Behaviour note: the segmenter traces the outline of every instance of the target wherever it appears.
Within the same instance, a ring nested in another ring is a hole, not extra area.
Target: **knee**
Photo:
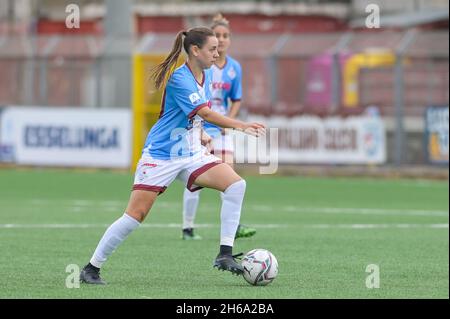
[[[244,194],[246,190],[246,182],[244,179],[240,179],[240,180],[233,183],[227,187],[224,193]]]
[[[139,222],[142,223],[145,219],[147,215],[149,210],[145,209],[147,208],[139,207],[135,207],[137,208],[129,209],[127,212],[127,214],[135,219]]]

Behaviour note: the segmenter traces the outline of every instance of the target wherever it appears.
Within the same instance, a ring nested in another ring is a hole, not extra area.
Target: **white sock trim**
[[[129,220],[131,222],[135,224],[135,227],[138,227],[141,223],[137,220],[126,213],[125,212],[123,216]]]
[[[220,241],[220,245],[224,245],[233,247],[234,243],[234,237],[222,237]]]
[[[90,261],[90,263],[94,266],[98,268],[101,268],[103,264],[103,262],[100,262],[95,259],[95,256],[93,256]]]
[[[246,181],[242,179],[230,185],[222,194],[223,194],[222,197],[231,193],[236,193],[241,194],[239,193],[245,192],[246,186]]]

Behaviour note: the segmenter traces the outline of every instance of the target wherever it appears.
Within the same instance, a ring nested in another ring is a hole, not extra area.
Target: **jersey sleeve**
[[[208,106],[208,104],[205,96],[200,93],[196,85],[189,79],[187,79],[180,74],[174,74],[170,82],[170,86],[175,102],[188,117],[191,118],[195,116],[199,110],[203,108]]]
[[[242,72],[241,67],[239,63],[236,63],[235,67],[236,71],[236,76],[234,80],[233,81],[231,90],[230,95],[231,102],[240,101],[242,97]]]

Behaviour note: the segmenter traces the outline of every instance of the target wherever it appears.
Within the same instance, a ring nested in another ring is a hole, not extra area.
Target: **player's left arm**
[[[242,90],[242,71],[241,67],[239,63],[237,63],[236,68],[236,73],[237,73],[235,78],[233,81],[230,97],[231,103],[230,109],[228,115],[231,118],[236,118],[239,112],[241,106]]]
[[[237,101],[232,102],[228,116],[231,118],[236,118],[239,113],[239,112],[241,105],[241,101],[239,100],[235,100]]]

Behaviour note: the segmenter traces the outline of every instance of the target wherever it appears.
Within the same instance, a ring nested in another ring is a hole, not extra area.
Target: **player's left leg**
[[[215,260],[213,265],[219,269],[226,270],[236,274],[242,274],[243,270],[241,265],[235,261],[232,252],[236,231],[238,227],[241,213],[242,205],[246,188],[246,182],[228,165],[223,163],[207,169],[190,181],[197,186],[212,188],[223,192],[221,214],[220,250]]]
[[[234,147],[233,142],[230,135],[223,135],[214,140],[215,144],[219,146],[214,148],[214,155],[220,158],[223,162],[227,164],[234,169]],[[235,235],[235,239],[251,237],[256,234],[256,229],[252,227],[246,226],[248,225],[239,224]],[[223,201],[223,195],[221,192],[221,197]]]

